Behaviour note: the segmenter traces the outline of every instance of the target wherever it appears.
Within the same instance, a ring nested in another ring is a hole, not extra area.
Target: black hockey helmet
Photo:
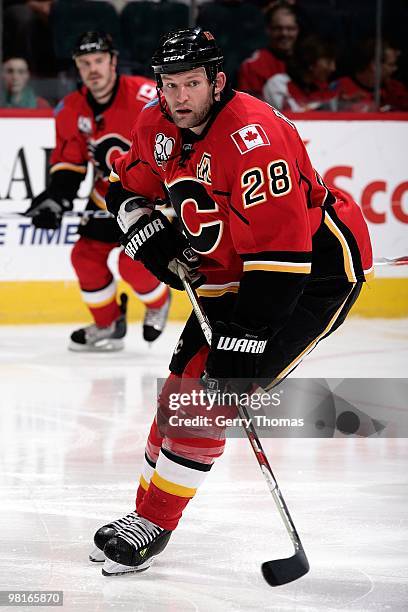
[[[216,42],[213,35],[199,27],[195,27],[188,29],[182,29],[170,32],[163,36],[161,40],[158,48],[155,52],[152,59],[152,64],[158,87],[162,87],[161,74],[173,74],[186,71],[200,67],[204,67],[208,78],[211,83],[215,81],[217,74],[222,67],[223,55]]]
[[[118,52],[114,47],[113,40],[110,34],[103,32],[89,31],[81,34],[78,38],[72,53],[72,58],[75,59],[75,58],[86,54],[100,52],[108,52],[112,55],[116,55]]]

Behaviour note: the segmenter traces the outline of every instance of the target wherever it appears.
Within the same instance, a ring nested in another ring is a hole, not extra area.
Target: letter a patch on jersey
[[[240,129],[231,134],[231,137],[242,155],[253,149],[260,146],[266,146],[270,144],[269,140],[262,126],[258,124],[252,124]]]

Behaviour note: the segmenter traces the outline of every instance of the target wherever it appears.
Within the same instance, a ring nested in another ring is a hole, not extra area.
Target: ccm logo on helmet
[[[218,339],[217,349],[229,351],[239,352],[254,353],[263,353],[265,349],[267,341],[265,340],[251,340],[243,338],[234,338],[222,336]]]
[[[149,223],[134,235],[130,240],[127,245],[125,249],[125,253],[130,257],[134,257],[139,249],[143,244],[147,240],[155,233],[157,233],[164,229],[164,225],[160,219],[156,219]]]

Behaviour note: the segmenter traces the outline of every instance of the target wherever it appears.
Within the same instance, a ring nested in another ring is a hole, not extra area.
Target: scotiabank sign
[[[360,197],[357,196],[358,201],[362,208],[365,218],[369,223],[378,224],[386,224],[388,215],[393,215],[396,219],[402,223],[408,224],[408,212],[404,211],[403,206],[405,197],[408,192],[408,181],[404,181],[392,187],[386,180],[374,180],[366,185],[363,190]],[[353,179],[353,175],[356,170],[351,166],[335,166],[325,171],[324,178],[327,183],[338,185],[338,179],[344,178]],[[375,208],[375,198],[379,193],[384,197],[384,201],[387,205],[387,211]]]
[[[381,114],[377,120],[295,120],[299,131],[306,144],[308,152],[313,164],[327,182],[347,192],[360,204],[368,224],[376,257],[394,257],[408,254],[408,113],[405,120],[382,120]],[[408,275],[405,265],[397,269],[388,267],[379,270],[379,275],[396,276]]]
[[[408,116],[392,120],[380,115],[373,120],[354,120],[356,115],[336,120],[315,113],[313,119],[305,115],[293,117],[302,138],[305,142],[313,164],[326,181],[347,192],[359,203],[368,222],[376,257],[392,257],[408,254]],[[75,227],[72,218],[66,221],[58,234],[51,234],[45,230],[35,231],[27,219],[11,219],[4,216],[9,212],[23,211],[27,208],[31,197],[44,189],[50,152],[55,144],[54,120],[50,117],[36,118],[3,118],[0,111],[0,252],[0,280],[49,279],[73,279],[74,275],[69,261],[69,253],[75,238]],[[396,271],[388,267],[382,270],[383,275],[408,275],[408,266],[403,266]],[[91,181],[89,177],[81,188],[80,196],[85,197],[89,192]]]

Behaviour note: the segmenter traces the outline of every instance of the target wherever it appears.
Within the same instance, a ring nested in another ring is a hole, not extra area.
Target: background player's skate
[[[167,321],[171,300],[171,294],[169,291],[167,301],[159,308],[151,308],[147,307],[146,310],[143,323],[143,339],[150,343],[156,340],[160,336],[164,329]]]
[[[102,352],[118,351],[124,348],[123,338],[125,337],[127,330],[127,324],[126,317],[128,296],[123,292],[120,297],[120,307],[121,315],[108,326],[104,327],[99,326],[95,323],[83,328],[78,329],[72,333],[69,349],[73,351]]]

